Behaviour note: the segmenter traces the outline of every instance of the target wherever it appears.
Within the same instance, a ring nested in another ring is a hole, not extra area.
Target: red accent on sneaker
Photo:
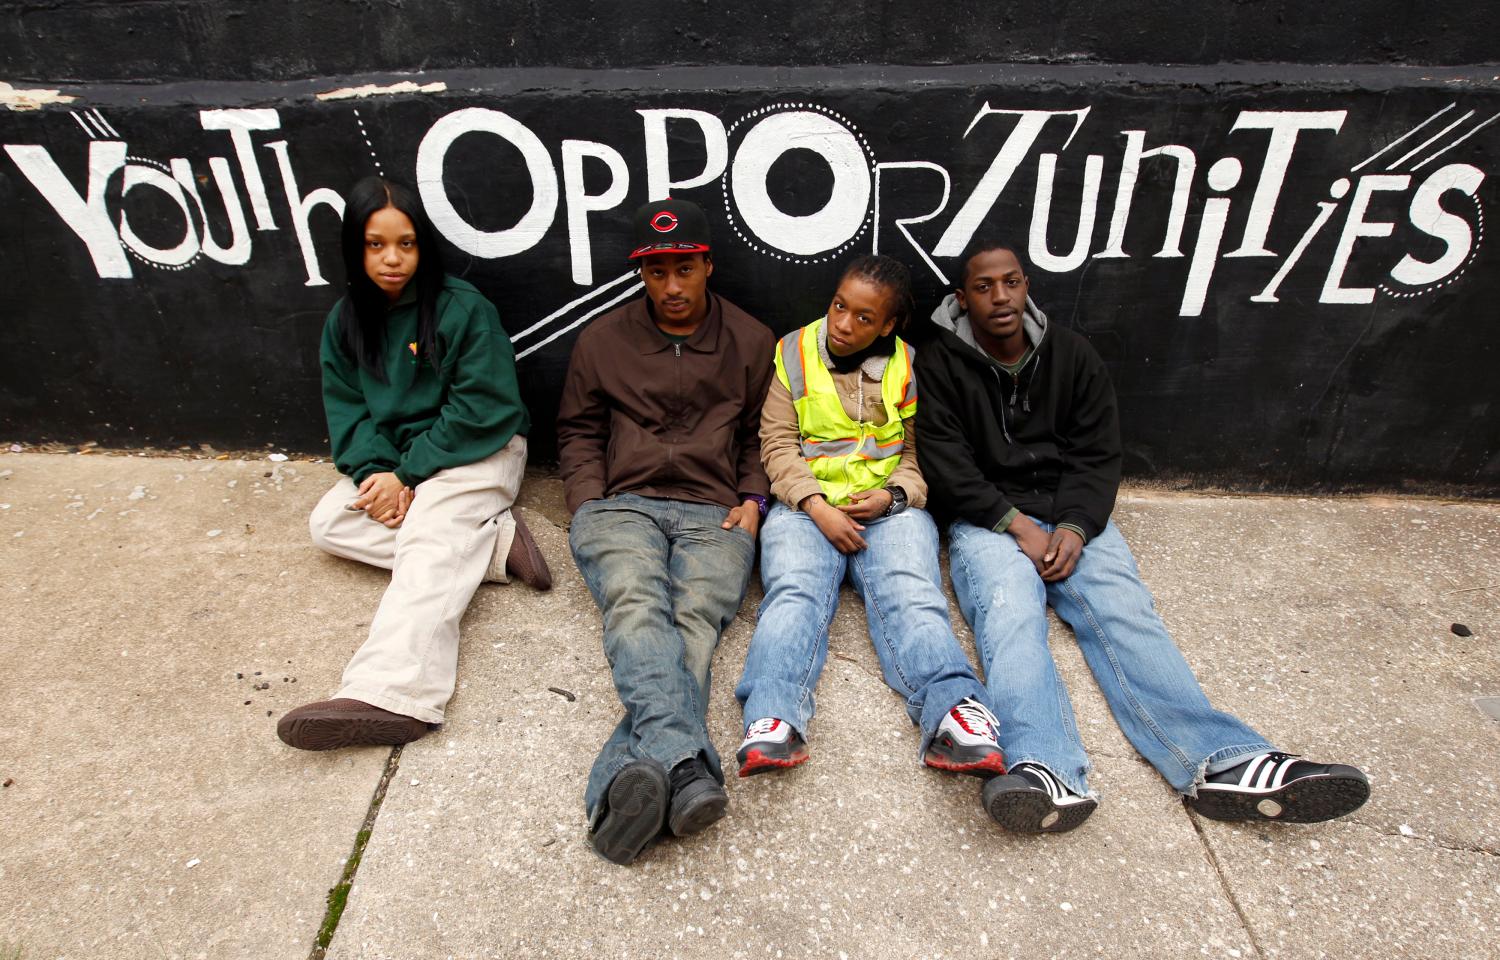
[[[977,761],[965,763],[953,762],[930,752],[923,760],[927,766],[946,771],[960,773],[971,773],[980,771],[991,772],[997,775],[1005,774],[1006,770],[1003,755],[1000,751],[994,751]]]
[[[981,736],[983,735],[968,723],[966,719],[956,707],[949,712],[952,718],[964,731],[973,736]]]
[[[738,776],[743,778],[772,769],[793,767],[806,762],[811,755],[804,750],[788,758],[781,758],[770,756],[758,749],[751,749],[746,754],[739,768]]]

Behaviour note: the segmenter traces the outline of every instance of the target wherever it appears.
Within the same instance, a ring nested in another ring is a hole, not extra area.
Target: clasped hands
[[[811,518],[831,544],[842,553],[849,554],[865,549],[868,545],[860,533],[866,528],[857,521],[878,519],[891,507],[894,497],[884,488],[854,493],[849,503],[834,507],[820,494],[809,495],[800,502],[799,508]]]
[[[1031,561],[1044,582],[1056,582],[1065,579],[1073,573],[1084,546],[1083,540],[1075,530],[1061,527],[1054,530],[1050,535],[1031,519],[1018,513],[1006,530],[1016,541],[1020,549]]]
[[[415,497],[414,489],[406,485],[392,472],[370,474],[359,486],[359,497],[348,505],[349,510],[363,510],[372,519],[390,528],[400,527]]]

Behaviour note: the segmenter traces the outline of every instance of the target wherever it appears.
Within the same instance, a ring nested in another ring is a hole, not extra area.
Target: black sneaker
[[[1074,793],[1044,767],[1024,761],[1012,768],[1008,774],[992,778],[985,785],[982,792],[982,803],[991,818],[1008,830],[1025,833],[1059,833],[1071,830],[1082,824],[1097,807],[1097,800]]]
[[[1197,795],[1184,797],[1184,802],[1197,812],[1209,818],[1225,821],[1262,820],[1301,823],[1323,822],[1351,813],[1366,802],[1370,791],[1368,779],[1358,768],[1342,764],[1321,764],[1302,760],[1293,755],[1273,751],[1254,755],[1241,764],[1209,776],[1197,789]]]
[[[650,842],[660,833],[668,804],[668,778],[662,765],[653,759],[634,760],[621,769],[611,782],[604,801],[606,810],[589,839],[598,853],[612,862],[623,865],[631,863]]]
[[[694,757],[678,764],[670,771],[671,797],[668,825],[675,836],[684,836],[702,831],[723,817],[727,813],[728,797],[724,789],[710,773],[701,757]]]

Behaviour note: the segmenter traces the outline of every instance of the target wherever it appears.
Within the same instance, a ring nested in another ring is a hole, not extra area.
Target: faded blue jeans
[[[625,714],[593,763],[585,793],[585,806],[592,824],[602,813],[600,802],[618,771],[634,760],[653,758],[668,770],[685,759],[702,755],[714,776],[722,782],[721,762],[707,734],[706,721],[711,662],[718,640],[743,600],[754,558],[755,540],[742,528],[721,529],[728,509],[714,505],[622,494],[584,503],[573,515],[569,537],[575,561],[603,615],[603,646]]]
[[[743,706],[745,723],[770,716],[784,720],[805,736],[814,711],[814,689],[826,661],[829,628],[846,575],[864,602],[869,633],[888,685],[903,697],[909,718],[922,729],[921,756],[948,710],[969,696],[989,707],[991,703],[952,631],[941,583],[937,528],[926,511],[913,508],[889,517],[863,522],[867,548],[847,556],[837,551],[807,514],[778,503],[771,510],[762,531],[761,577],[766,591],[736,696]]]
[[[1077,793],[1090,795],[1086,781],[1089,764],[1078,731],[1072,706],[1047,645],[1047,604],[1074,630],[1079,647],[1116,720],[1135,749],[1180,793],[1194,793],[1209,764],[1221,769],[1234,758],[1274,749],[1257,733],[1235,717],[1213,708],[1162,622],[1123,537],[1112,523],[1084,547],[1073,574],[1061,582],[1044,583],[1013,537],[959,521],[950,527],[950,573],[962,612],[973,628],[1000,726],[1000,740],[1008,765],[1029,761],[1043,765]],[[1037,522],[1050,534],[1054,525]]]

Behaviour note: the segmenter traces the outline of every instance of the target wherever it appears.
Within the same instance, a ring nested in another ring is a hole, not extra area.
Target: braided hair
[[[858,277],[889,291],[894,303],[895,322],[892,333],[899,334],[904,333],[910,321],[914,306],[909,269],[902,263],[891,257],[883,255],[867,255],[856,258],[848,264],[841,275],[839,282],[852,276]]]

